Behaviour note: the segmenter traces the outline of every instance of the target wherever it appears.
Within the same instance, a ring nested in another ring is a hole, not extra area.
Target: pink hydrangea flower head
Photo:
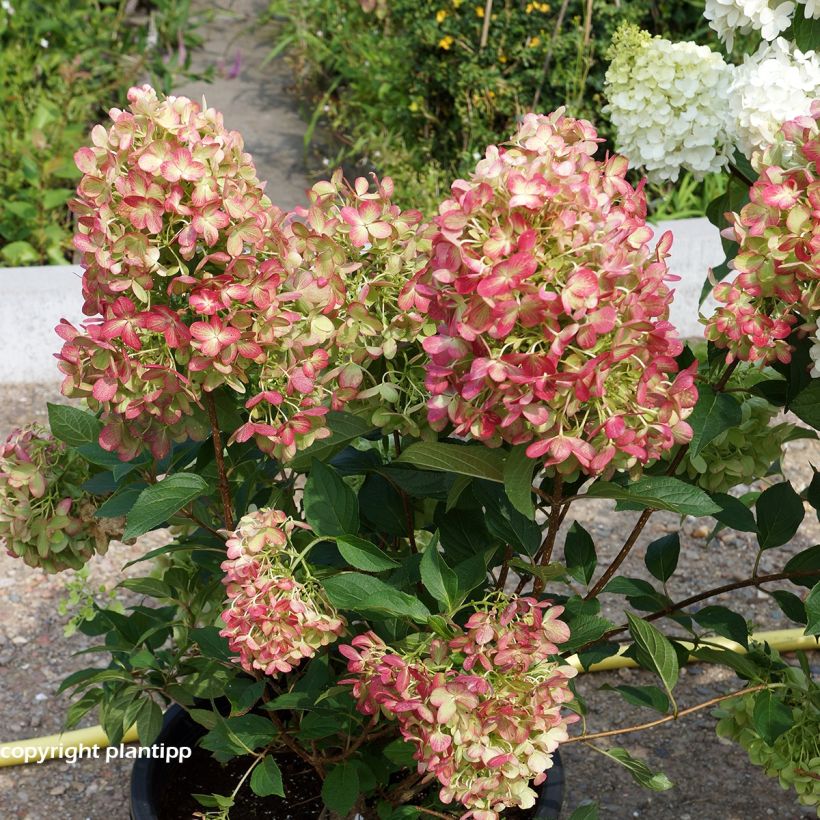
[[[14,430],[0,446],[0,538],[10,556],[20,558],[29,566],[41,568],[50,573],[68,569],[79,569],[96,553],[106,553],[110,538],[115,537],[116,525],[111,519],[95,518],[97,505],[81,485],[90,478],[89,465],[77,453],[53,437],[44,427],[35,424]]]
[[[545,782],[555,748],[568,738],[567,726],[579,718],[563,709],[574,698],[568,684],[576,671],[548,658],[558,650],[557,643],[567,641],[570,631],[558,618],[563,609],[529,598],[505,598],[472,614],[463,629],[453,626],[458,634],[445,645],[435,639],[424,649],[405,655],[389,647],[371,631],[357,636],[347,645],[339,646],[351,677],[341,682],[351,684],[359,712],[396,719],[402,737],[413,746],[419,772],[440,783],[440,799],[446,803],[458,801],[468,810],[462,817],[497,820],[506,807],[532,808],[537,796],[531,786]]]
[[[274,509],[262,509],[244,516],[227,541],[227,559],[222,565],[227,593],[227,607],[222,616],[225,627],[219,634],[227,638],[230,649],[238,655],[237,661],[249,672],[261,671],[268,676],[290,672],[305,659],[314,656],[320,648],[333,642],[344,632],[345,624],[325,596],[320,585],[302,570],[298,570],[300,553],[290,544],[294,529],[307,527]]]
[[[712,292],[720,305],[706,324],[706,337],[727,351],[727,362],[739,360],[763,364],[790,361],[792,350],[787,340],[795,326],[815,324],[820,306],[820,178],[817,173],[820,156],[820,101],[815,101],[810,114],[784,124],[775,143],[752,158],[760,177],[749,190],[749,202],[736,213],[725,214],[731,226],[723,233],[740,246],[730,266],[737,272],[734,280],[718,284]]]
[[[327,392],[321,380],[328,363],[327,342],[311,316],[293,309],[294,283],[285,281],[289,245],[281,227],[282,213],[272,205],[237,132],[225,129],[220,113],[182,97],[161,98],[150,86],[131,88],[128,110],[112,109],[110,127],[96,126],[91,133],[92,145],[79,150],[74,158],[83,175],[71,206],[78,219],[74,245],[82,254],[85,312],[91,317],[80,330],[63,321],[57,331],[65,342],[59,358],[65,395],[84,398],[106,423],[99,444],[128,461],[147,443],[156,458],[167,454],[172,441],[206,436],[207,426],[201,406],[203,393],[226,385],[242,402],[250,401],[248,420],[233,440],[254,437],[262,449],[284,459],[330,432],[323,425]]]
[[[456,435],[471,436],[495,447],[503,442],[528,445],[527,455],[567,474],[579,469],[590,476],[622,468],[636,469],[692,435],[686,419],[697,399],[692,370],[679,372],[675,357],[683,348],[668,320],[670,294],[666,261],[672,237],[664,234],[652,252],[643,191],[626,182],[627,161],[622,156],[594,159],[599,140],[590,123],[570,118],[559,111],[548,116],[526,115],[511,142],[489,148],[470,179],[454,182],[451,197],[440,205],[430,264],[408,285],[407,291],[424,295],[428,316],[438,323],[437,333],[423,341],[427,354],[428,419],[436,431],[450,426]]]

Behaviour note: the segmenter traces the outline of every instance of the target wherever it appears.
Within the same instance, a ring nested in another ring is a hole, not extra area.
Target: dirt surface
[[[677,789],[659,794],[642,790],[616,765],[581,744],[566,745],[562,752],[567,767],[566,818],[581,801],[598,799],[602,817],[617,820],[640,817],[650,820],[755,820],[768,817],[789,820],[812,817],[772,780],[763,777],[738,748],[719,741],[714,732],[714,722],[707,710],[670,725],[614,739],[608,745],[621,745],[670,777]],[[0,610],[0,740],[22,739],[58,732],[69,700],[55,694],[60,681],[69,673],[87,664],[87,657],[73,655],[91,642],[81,635],[63,638],[64,618],[56,612],[73,572],[48,577],[0,554],[0,585],[4,605]],[[84,760],[72,766],[62,761],[0,769],[0,820],[127,820],[129,761],[106,762],[102,760]],[[652,518],[622,574],[648,578],[640,557],[643,546],[667,532],[680,530],[682,547],[679,568],[669,587],[673,599],[747,576],[755,553],[752,535],[730,532],[707,544],[703,522],[660,512]],[[650,720],[655,714],[629,706],[616,694],[595,691],[605,683],[653,683],[649,673],[632,669],[583,676],[578,686],[592,708],[587,722],[591,732]],[[27,419],[45,419],[45,402],[61,400],[56,385],[0,386],[0,436]],[[614,555],[635,513],[613,513],[610,503],[594,501],[573,508],[596,541],[601,562]],[[691,665],[683,669],[676,693],[680,706],[691,705],[743,686],[729,671],[704,665]],[[141,543],[135,546],[113,545],[108,554],[91,561],[91,585],[115,586],[121,565],[157,543]],[[730,594],[758,629],[790,626],[765,594],[748,588]],[[810,480],[810,463],[820,464],[820,442],[790,442],[783,469],[797,488]],[[782,556],[819,542],[820,526],[812,510],[790,546],[764,554],[763,572],[783,561]],[[604,595],[604,609],[614,616],[616,611]],[[124,604],[134,600],[119,592]],[[811,657],[817,667],[820,654]]]

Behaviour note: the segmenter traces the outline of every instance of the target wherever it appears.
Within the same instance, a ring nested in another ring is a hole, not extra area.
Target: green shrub
[[[190,0],[155,0],[132,17],[125,15],[125,0],[12,0],[0,6],[0,247],[0,265],[64,264],[71,255],[71,222],[66,204],[80,175],[73,163],[73,154],[84,141],[88,129],[111,105],[122,105],[128,86],[149,77],[167,89],[176,73],[187,70],[189,49],[198,43],[190,17]]]
[[[553,3],[510,0],[384,0],[360,3],[356,0],[272,0],[271,16],[280,23],[276,51],[288,48],[294,60],[299,88],[317,102],[307,138],[322,117],[345,145],[335,162],[354,156],[393,176],[405,205],[430,206],[441,199],[452,178],[466,174],[480,150],[514,132],[516,117],[531,109],[548,111],[567,104],[570,115],[592,119],[605,137],[609,126],[601,117],[605,53],[616,27],[628,19],[656,33],[706,37],[701,4],[681,0],[625,2],[571,0]],[[492,6],[489,19],[484,16],[486,7]]]

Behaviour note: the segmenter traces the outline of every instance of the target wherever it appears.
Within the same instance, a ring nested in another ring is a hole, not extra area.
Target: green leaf
[[[357,767],[351,762],[345,762],[331,768],[323,783],[321,793],[323,802],[328,809],[344,817],[348,814],[355,804],[359,795],[359,776]]]
[[[605,683],[600,689],[618,692],[628,702],[636,706],[650,708],[664,714],[669,711],[670,703],[667,694],[658,687],[651,685],[621,685],[613,686]]]
[[[557,580],[566,580],[567,572],[567,567],[560,563],[552,562],[546,565],[537,565],[523,561],[522,559],[513,557],[509,562],[511,567],[539,579],[545,584]]]
[[[793,584],[805,587],[809,589],[820,581],[820,545],[815,545],[795,555],[784,565],[784,572],[795,573],[799,572],[807,574],[790,579]]]
[[[812,379],[806,387],[797,394],[790,404],[788,408],[803,421],[815,429],[820,429],[820,379]]]
[[[680,551],[680,541],[678,532],[672,532],[652,542],[647,548],[645,556],[645,564],[650,573],[659,580],[664,583],[671,577],[677,567]]]
[[[635,758],[626,750],[617,746],[606,750],[596,747],[596,749],[617,762],[628,770],[635,781],[645,788],[655,791],[665,791],[672,788],[673,784],[665,774],[653,772],[646,763]]]
[[[806,18],[803,7],[798,5],[794,15],[791,27],[783,36],[794,42],[801,51],[816,51],[820,40],[820,19],[810,18]]]
[[[526,454],[527,444],[522,444],[513,447],[508,454],[504,462],[503,475],[505,490],[510,501],[517,510],[528,518],[534,518],[534,507],[532,497],[532,480],[534,470],[537,464],[536,460],[529,458]]]
[[[599,820],[599,813],[597,803],[584,803],[576,808],[568,820]]]
[[[709,515],[719,511],[720,507],[701,489],[674,478],[663,476],[646,476],[625,487],[609,482],[597,481],[590,486],[585,495],[595,498],[609,498],[633,503],[642,508],[661,509],[696,516]]]
[[[748,649],[748,630],[746,620],[740,615],[725,607],[716,605],[711,605],[702,608],[692,616],[695,621],[703,627],[711,630],[720,635],[736,642]]]
[[[489,532],[507,544],[520,547],[528,555],[533,556],[541,546],[542,532],[539,524],[527,518],[515,509],[501,487],[487,481],[479,481],[474,483],[472,491],[474,498],[486,509],[484,519]]]
[[[207,492],[208,484],[201,476],[191,473],[178,473],[167,476],[157,483],[142,490],[127,516],[125,531],[122,536],[123,540],[129,540],[158,527],[187,504]]]
[[[609,630],[616,626],[610,621],[596,615],[580,614],[568,621],[571,631],[570,639],[561,646],[561,651],[573,651],[580,647],[598,640]]]
[[[739,402],[731,395],[721,392],[715,392],[710,386],[703,384],[698,387],[698,401],[687,421],[693,429],[693,434],[688,453],[693,456],[697,455],[715,438],[726,430],[740,425],[742,421],[742,415]]]
[[[383,752],[384,756],[392,763],[399,768],[409,768],[415,766],[414,754],[415,748],[412,743],[405,741],[402,737],[390,742],[384,747]]]
[[[353,567],[369,572],[378,572],[399,567],[399,564],[388,556],[380,549],[369,541],[355,536],[343,535],[335,538],[338,549],[344,559]]]
[[[715,493],[710,496],[715,503],[719,505],[720,511],[713,514],[714,518],[722,524],[736,530],[744,532],[757,532],[757,525],[753,512],[743,500],[724,493]],[[759,496],[755,494],[750,496],[748,500],[750,503]]]
[[[586,530],[576,521],[567,533],[564,547],[565,559],[569,573],[581,583],[588,585],[592,579],[597,565],[597,556],[595,546],[592,538]]]
[[[761,549],[765,550],[785,544],[795,535],[806,513],[802,501],[789,482],[782,482],[766,489],[757,500],[757,539]]]
[[[217,760],[224,762],[235,756],[248,754],[272,741],[276,734],[276,729],[269,719],[261,715],[248,714],[240,716],[220,719],[216,726],[204,736],[200,742],[202,747],[215,753]]]
[[[420,564],[421,579],[425,587],[430,594],[449,609],[455,608],[458,598],[459,581],[456,574],[446,563],[438,551],[437,539],[434,539],[423,552]]]
[[[54,436],[71,446],[78,446],[91,443],[97,443],[102,426],[99,420],[92,414],[74,407],[48,403],[49,425]]]
[[[274,795],[285,797],[281,771],[273,756],[267,755],[262,760],[253,770],[250,781],[251,790],[258,796],[263,797]]]
[[[104,518],[112,518],[126,515],[133,507],[137,499],[146,486],[142,481],[136,484],[130,484],[120,488],[107,499],[94,513],[95,517]]]
[[[713,663],[729,667],[735,671],[739,676],[748,680],[755,679],[759,673],[759,667],[747,655],[728,649],[717,649],[713,647],[700,647],[691,651],[695,657],[708,663]]]
[[[782,611],[788,618],[796,623],[807,624],[808,618],[804,602],[798,596],[791,592],[784,590],[766,590],[770,596],[774,599]]]
[[[644,620],[635,617],[631,613],[627,613],[627,618],[629,625],[629,630],[639,650],[638,659],[640,663],[655,671],[661,679],[670,697],[679,675],[679,665],[677,656],[671,642],[651,624]]]
[[[21,266],[36,263],[40,260],[40,255],[30,243],[21,240],[5,244],[0,251],[0,254],[5,262],[12,266]]]
[[[137,593],[159,599],[172,597],[175,593],[169,586],[157,578],[149,577],[124,579],[118,586],[125,588]]]
[[[502,450],[488,448],[482,445],[460,445],[436,442],[418,442],[405,449],[395,463],[408,463],[420,468],[451,473],[485,479],[499,483],[504,483],[504,454]]]
[[[820,635],[820,582],[812,588],[804,603],[807,617],[807,625],[804,634],[809,635]]]
[[[324,579],[323,584],[330,601],[337,608],[386,617],[406,617],[423,624],[431,614],[420,600],[415,597],[402,592],[374,577],[352,572],[343,572]]]
[[[373,429],[373,425],[368,421],[346,412],[330,411],[325,418],[327,425],[332,433],[330,437],[315,442],[310,447],[298,452],[287,466],[299,472],[305,471],[310,468],[312,459],[322,462],[326,462],[343,449],[351,442],[367,434]]]
[[[341,478],[333,468],[314,460],[311,464],[310,472],[304,488],[304,507],[307,520],[318,535],[338,535],[355,534],[359,528],[358,503],[355,493]]]
[[[140,745],[144,747],[152,745],[159,734],[163,723],[163,713],[161,708],[156,702],[147,697],[142,704],[136,718],[136,724]]]
[[[756,730],[761,737],[769,746],[773,745],[777,738],[793,726],[792,710],[775,696],[770,689],[766,689],[756,695],[753,713],[753,722]]]

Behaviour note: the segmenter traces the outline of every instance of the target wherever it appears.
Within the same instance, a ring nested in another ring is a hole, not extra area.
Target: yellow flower
[[[452,0],[452,5],[457,9],[459,8],[463,1],[464,0]]]
[[[501,63],[505,63],[507,62],[507,58],[505,54],[500,54],[498,58],[499,62]]]
[[[447,10],[440,9],[436,14],[436,22],[441,23],[447,18],[448,14]]]
[[[449,50],[454,42],[454,37],[448,35],[441,39],[438,44],[440,49]]]
[[[525,13],[527,14],[531,14],[533,10],[537,6],[533,3],[528,3],[525,9]]]
[[[481,6],[477,6],[475,7],[475,11],[476,15],[480,18],[483,18],[485,13],[484,9],[485,8]]]
[[[550,10],[550,6],[547,2],[540,3],[534,2],[536,3],[531,4],[537,9],[543,13],[548,13]]]
[[[537,36],[533,36],[535,37],[530,38],[529,45],[529,47],[533,48],[537,48],[540,44],[541,42],[541,38]]]

